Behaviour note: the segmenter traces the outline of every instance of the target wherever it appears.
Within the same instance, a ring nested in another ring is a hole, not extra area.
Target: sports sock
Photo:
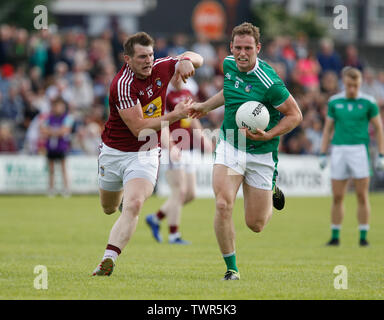
[[[155,214],[157,215],[155,215],[158,220],[159,221],[163,219],[166,215],[165,214],[162,210],[160,210]]]
[[[223,257],[227,267],[227,270],[236,270],[234,271],[238,272],[238,269],[236,265],[236,257],[235,252],[234,252],[227,254],[223,254]]]
[[[369,225],[367,224],[360,224],[359,226],[360,236],[360,240],[366,240],[367,236],[367,233],[369,229]]]
[[[339,235],[341,227],[341,225],[337,225],[333,224],[331,225],[332,235],[332,239],[339,239]]]
[[[172,234],[177,233],[178,231],[178,226],[176,225],[170,225],[169,228],[169,233]]]
[[[110,244],[108,244],[105,251],[103,258],[103,260],[107,258],[112,258],[113,261],[115,261],[120,254],[121,252],[121,250],[117,247]]]

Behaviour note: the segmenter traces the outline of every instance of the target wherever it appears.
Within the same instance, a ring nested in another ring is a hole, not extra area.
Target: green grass
[[[241,281],[220,281],[226,269],[219,251],[213,229],[214,200],[210,199],[198,199],[184,208],[181,230],[185,239],[192,241],[191,246],[171,246],[166,243],[158,244],[152,239],[144,220],[145,213],[156,211],[164,199],[153,197],[146,202],[135,234],[119,258],[112,277],[91,277],[90,275],[102,257],[110,230],[118,215],[107,216],[102,213],[97,196],[78,196],[67,199],[26,196],[0,196],[0,299],[223,299],[384,299],[383,263],[384,259],[384,214],[384,194],[371,194],[372,212],[371,229],[367,236],[372,245],[367,248],[359,248],[356,212],[356,198],[351,194],[346,197],[346,215],[341,234],[341,245],[338,249],[323,246],[330,236],[329,216],[330,198],[288,198],[284,214],[276,213],[262,233],[256,235],[245,226],[241,199],[237,200],[234,215],[236,230],[238,267],[241,273]],[[345,265],[348,270],[348,290],[336,290],[333,285],[334,277],[333,270],[336,265]],[[33,285],[36,276],[33,272],[35,265],[45,265],[48,270],[48,290],[36,290]],[[167,227],[163,221],[163,237],[167,240]]]

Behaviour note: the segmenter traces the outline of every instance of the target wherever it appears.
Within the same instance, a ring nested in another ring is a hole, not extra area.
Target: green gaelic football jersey
[[[345,92],[338,93],[330,98],[328,104],[328,116],[334,120],[334,135],[331,143],[334,145],[348,145],[365,144],[367,147],[369,143],[369,135],[368,128],[370,119],[378,115],[379,111],[378,107],[373,97],[362,93],[358,94],[357,98],[353,99],[346,98]]]
[[[246,148],[246,152],[254,154],[259,154],[273,152],[277,152],[279,143],[279,137],[275,137],[268,141],[255,141],[250,139],[246,139],[245,147],[243,142],[239,141],[239,135],[241,135],[236,124],[236,113],[239,107],[244,103],[248,101],[256,101],[260,102],[266,106],[270,114],[270,121],[265,131],[267,131],[276,126],[280,119],[280,112],[275,108],[282,104],[290,95],[282,80],[278,76],[271,66],[262,60],[257,59],[255,67],[250,72],[240,72],[237,67],[235,60],[233,56],[227,56],[223,62],[224,80],[224,93],[225,105],[224,120],[221,128],[220,137],[230,143],[236,148],[242,150]]]

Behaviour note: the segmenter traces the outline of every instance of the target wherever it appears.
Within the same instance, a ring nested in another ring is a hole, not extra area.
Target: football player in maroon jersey
[[[101,262],[94,271],[92,275],[112,275],[116,259],[128,242],[136,228],[140,211],[144,202],[152,193],[156,182],[159,163],[159,141],[161,126],[166,122],[170,124],[187,117],[191,101],[180,101],[172,112],[164,114],[166,94],[168,83],[174,75],[184,81],[194,75],[195,69],[203,65],[203,58],[198,54],[188,51],[176,57],[170,57],[154,60],[153,40],[146,32],[139,32],[129,37],[124,45],[124,57],[125,63],[111,83],[109,100],[110,114],[102,135],[98,168],[99,191],[102,208],[106,214],[114,213],[123,199],[122,212],[112,228],[104,255]]]
[[[168,152],[162,152],[162,160],[165,156],[166,177],[171,190],[171,194],[156,214],[150,214],[146,216],[146,223],[150,227],[152,234],[156,241],[162,242],[160,230],[160,221],[166,217],[169,228],[169,233],[168,242],[171,244],[190,244],[190,242],[182,239],[179,228],[181,217],[182,207],[191,201],[195,198],[196,180],[196,174],[195,167],[193,162],[194,158],[191,152],[195,145],[194,141],[198,141],[197,146],[201,149],[203,146],[205,152],[212,152],[212,141],[203,135],[203,127],[198,119],[183,119],[174,123],[169,128],[164,128],[162,135],[162,147],[168,149]],[[180,78],[172,77],[166,99],[166,112],[172,112],[178,103],[189,98],[194,98],[194,94],[183,83]]]

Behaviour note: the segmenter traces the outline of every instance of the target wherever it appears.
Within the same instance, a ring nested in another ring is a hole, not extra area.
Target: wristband
[[[183,60],[191,61],[192,62],[190,58],[188,57],[182,57],[178,60],[181,61],[185,61]]]

